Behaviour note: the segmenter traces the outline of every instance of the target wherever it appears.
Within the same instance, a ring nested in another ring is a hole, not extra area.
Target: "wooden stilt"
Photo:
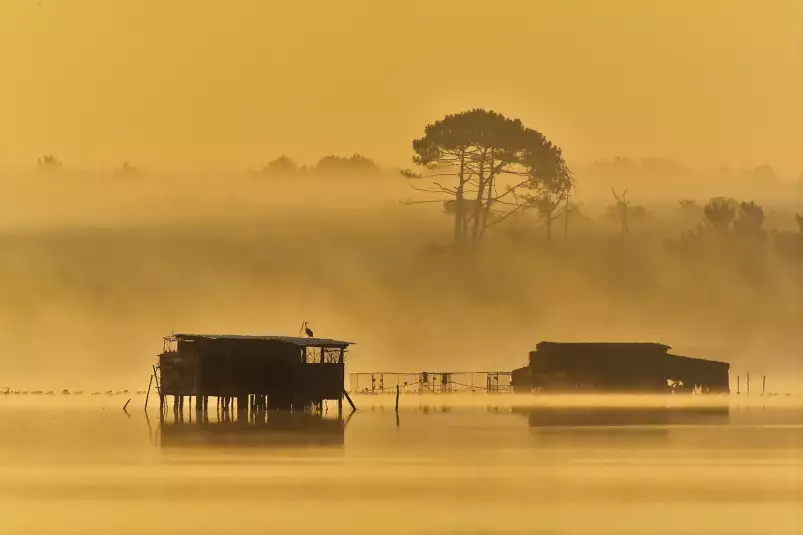
[[[149,399],[149,395],[151,387],[153,380],[153,375],[151,375],[149,381],[149,385],[147,390],[145,404],[144,409],[147,413],[147,408]]]
[[[238,396],[237,401],[237,420],[241,422],[247,421],[248,417],[248,395],[243,396]]]
[[[344,388],[343,393],[343,395],[349,403],[352,408],[353,411],[356,411],[357,409],[353,402]]]

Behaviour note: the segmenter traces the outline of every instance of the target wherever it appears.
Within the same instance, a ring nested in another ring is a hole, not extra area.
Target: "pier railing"
[[[468,392],[512,392],[511,381],[511,372],[493,371],[459,372],[362,372],[349,374],[349,392],[363,394],[391,394],[396,395],[398,385],[400,394],[413,393],[445,393]]]

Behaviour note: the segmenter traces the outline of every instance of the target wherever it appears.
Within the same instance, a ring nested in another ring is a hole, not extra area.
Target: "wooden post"
[[[351,406],[353,411],[357,411],[356,407],[346,391],[345,392],[345,388],[342,393]]]
[[[762,381],[762,395],[765,395],[766,379],[766,375],[764,375]]]
[[[747,376],[747,394],[749,397],[750,393],[750,374],[748,371]]]
[[[565,200],[564,235],[564,242],[568,242],[568,237],[569,215],[569,202],[570,192],[567,192]]]
[[[397,413],[399,409],[399,399],[400,391],[398,383],[396,386],[396,392],[395,409]]]
[[[339,355],[338,362],[340,366],[341,372],[341,382],[345,393],[345,369],[344,358],[345,348],[341,347],[339,351]],[[342,394],[338,399],[338,419],[341,420],[342,418],[343,398]]]
[[[238,396],[237,401],[237,421],[247,421],[248,417],[248,404],[249,396],[247,395],[245,396]]]
[[[740,393],[740,376],[737,375],[737,395],[741,394]]]
[[[156,383],[157,392],[161,395],[162,395],[160,384],[159,377],[157,374],[156,367],[155,365],[152,365],[153,375],[154,378]]]
[[[164,404],[164,394],[161,389],[158,375],[157,374],[155,365],[152,365],[153,375],[154,379],[156,383],[157,392],[160,398],[160,422],[164,421],[165,402]]]
[[[149,385],[147,390],[145,403],[144,410],[147,411],[149,396],[150,391],[153,380],[153,375],[151,375],[149,381]]]

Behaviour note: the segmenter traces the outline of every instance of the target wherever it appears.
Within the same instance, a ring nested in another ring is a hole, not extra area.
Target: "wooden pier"
[[[353,393],[366,394],[396,394],[398,388],[399,394],[405,394],[477,392],[512,392],[511,381],[511,372],[499,371],[457,371],[453,372],[369,372],[351,373],[349,377],[349,391]]]

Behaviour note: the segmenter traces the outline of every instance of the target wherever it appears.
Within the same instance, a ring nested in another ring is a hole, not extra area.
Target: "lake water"
[[[119,396],[96,400],[56,397],[46,400],[0,398],[0,534],[57,533],[105,534],[162,533],[226,534],[237,533],[471,533],[742,534],[803,533],[803,405],[778,398],[723,398],[698,405],[696,401],[614,401],[556,399],[482,394],[466,399],[447,396],[404,396],[397,420],[392,400],[365,396],[354,399],[360,409],[342,427],[337,420],[268,414],[267,423],[216,423],[213,405],[209,423],[172,423],[172,412],[161,429],[157,410],[146,420],[140,398],[133,399],[125,415]]]

